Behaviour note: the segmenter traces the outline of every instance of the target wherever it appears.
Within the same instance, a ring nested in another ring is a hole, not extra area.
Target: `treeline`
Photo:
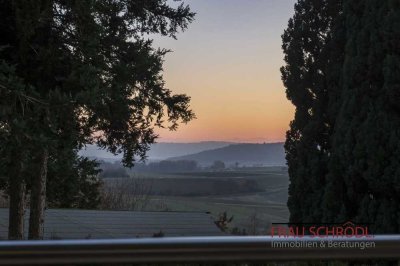
[[[133,169],[134,171],[147,172],[172,173],[175,172],[190,172],[198,170],[200,170],[197,162],[192,160],[179,160],[175,161],[163,160],[164,161],[157,162],[153,162],[146,164],[139,164]]]
[[[290,178],[290,184],[288,204],[291,222],[343,222],[348,220],[364,223],[368,222],[373,232],[400,233],[400,130],[400,30],[400,2],[392,0],[376,0],[364,1],[342,0],[323,1],[299,0],[295,7],[295,14],[289,21],[288,26],[282,37],[286,64],[281,68],[282,76],[288,98],[296,106],[295,117],[290,125],[285,146]]]
[[[102,161],[99,162],[101,171],[99,176],[104,178],[125,177],[129,177],[129,174],[133,174],[136,172],[148,172],[163,173],[186,172],[191,172],[196,171],[200,169],[196,161],[187,160],[173,161],[164,160],[159,162],[152,162],[147,164],[143,163],[138,163],[132,168],[127,168],[122,165],[121,162],[117,161],[113,163]]]
[[[99,177],[104,178],[122,178],[129,177],[128,172],[128,168],[124,167],[121,163],[122,162],[117,161],[113,163],[103,161],[99,161],[99,166],[100,170]]]
[[[191,160],[164,160],[156,162],[142,163],[138,163],[132,168],[125,167],[120,161],[116,161],[112,163],[101,160],[98,161],[99,167],[99,176],[104,178],[125,177],[129,177],[129,175],[138,172],[170,173],[176,173],[202,171],[222,171],[227,169],[224,162],[220,161],[215,161],[212,165],[206,166],[200,166],[197,161]],[[237,169],[239,164],[237,163],[228,169]]]

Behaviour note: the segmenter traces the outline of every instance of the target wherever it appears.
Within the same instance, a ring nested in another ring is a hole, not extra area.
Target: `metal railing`
[[[300,238],[279,238],[268,236],[235,236],[213,237],[177,237],[122,239],[115,239],[57,240],[29,241],[0,241],[0,264],[4,265],[49,264],[90,263],[128,263],[151,262],[202,262],[225,261],[258,261],[262,260],[269,261],[288,260],[292,261],[322,259],[400,259],[400,235],[376,235],[372,238],[312,238],[308,237]],[[369,243],[369,248],[364,246]]]

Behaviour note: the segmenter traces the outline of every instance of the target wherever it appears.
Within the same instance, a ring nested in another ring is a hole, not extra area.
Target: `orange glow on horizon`
[[[160,136],[157,142],[189,142],[210,140],[244,142],[271,142],[284,141],[286,132],[294,114],[294,107],[286,98],[285,91],[281,79],[280,67],[284,64],[280,37],[293,11],[294,0],[286,1],[250,1],[243,5],[220,6],[217,1],[187,1],[197,14],[196,20],[189,26],[188,30],[178,36],[178,40],[167,38],[156,38],[154,44],[174,51],[166,55],[164,66],[164,77],[167,87],[175,93],[183,93],[191,96],[191,107],[198,118],[185,125],[180,125],[177,131],[172,132],[165,129],[155,130]]]

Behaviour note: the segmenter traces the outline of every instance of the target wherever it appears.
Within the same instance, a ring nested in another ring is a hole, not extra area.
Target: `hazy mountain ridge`
[[[168,158],[168,160],[194,160],[203,165],[208,165],[218,160],[225,162],[227,164],[234,164],[237,162],[243,165],[253,165],[258,164],[274,166],[286,165],[284,147],[284,143],[280,142],[278,143],[273,143],[255,144],[249,143],[235,144],[231,144],[225,147],[218,148],[204,151],[188,155]]]
[[[212,141],[203,141],[205,142],[182,143],[157,143],[152,145],[150,150],[147,154],[149,158],[156,159],[166,159],[170,157],[175,157],[188,155],[208,150],[220,148],[225,147],[233,143],[234,142]]]
[[[164,160],[171,157],[176,157],[188,155],[204,151],[209,150],[215,149],[227,146],[234,142],[212,141],[203,141],[205,142],[181,143],[170,143],[166,142],[156,143],[151,145],[150,149],[147,154],[149,160]],[[122,154],[115,155],[105,150],[100,149],[95,145],[88,145],[80,151],[80,155],[92,158],[96,158],[107,161],[116,161],[122,159]]]

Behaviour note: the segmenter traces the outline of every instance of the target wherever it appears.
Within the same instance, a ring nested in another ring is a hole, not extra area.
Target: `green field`
[[[134,177],[146,180],[152,184],[152,194],[145,210],[152,211],[199,211],[210,212],[216,219],[220,213],[225,211],[234,217],[231,227],[245,228],[248,233],[255,233],[259,234],[268,232],[271,222],[287,222],[289,214],[286,204],[287,200],[288,179],[287,170],[281,167],[260,167],[258,168],[240,168],[233,170],[228,170],[217,172],[200,172],[167,174],[143,173],[136,173]],[[244,191],[241,185],[244,181],[252,185]],[[185,191],[185,195],[177,195],[173,193],[179,194],[181,190]]]
[[[283,223],[288,221],[289,212],[286,206],[289,180],[286,167],[245,167],[231,170],[217,171],[204,171],[181,173],[136,173],[130,178],[111,178],[105,179],[105,184],[121,183],[129,185],[129,180],[135,180],[145,187],[151,187],[149,196],[144,210],[151,211],[192,211],[209,212],[216,220],[221,213],[226,212],[234,218],[229,228],[236,227],[240,229],[244,229],[250,234],[264,234],[269,232],[270,223]]]

